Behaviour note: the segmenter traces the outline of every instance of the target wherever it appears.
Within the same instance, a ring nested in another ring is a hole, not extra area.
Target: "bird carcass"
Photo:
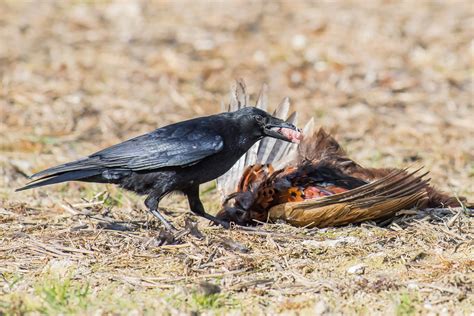
[[[280,142],[274,139],[267,139],[257,144],[226,174],[218,179],[218,186],[224,197],[223,207],[216,217],[242,225],[249,225],[265,222],[282,220],[292,225],[302,227],[319,227],[338,226],[370,220],[382,220],[392,217],[400,210],[412,208],[459,206],[464,199],[459,200],[441,193],[430,186],[427,173],[420,170],[365,168],[348,157],[336,140],[322,129],[313,133],[313,122],[309,121],[303,130],[304,138],[299,145]],[[231,96],[237,99],[248,100],[243,83],[239,83]],[[289,101],[285,99],[273,114],[284,119],[288,112]],[[256,105],[266,108],[266,98],[264,88]],[[286,119],[296,124],[296,114],[294,113]]]

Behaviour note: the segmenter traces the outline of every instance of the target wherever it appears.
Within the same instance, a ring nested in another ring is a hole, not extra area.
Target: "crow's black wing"
[[[198,125],[190,124],[192,125],[173,125],[162,128],[148,134],[140,136],[100,151],[88,157],[103,167],[111,168],[115,167],[128,169],[136,171],[145,170],[151,170],[166,167],[193,165],[206,157],[221,151],[224,145],[223,138],[215,132]]]
[[[210,129],[206,126],[205,122],[187,121],[158,129],[148,134],[142,135],[92,154],[88,157],[47,169],[30,176],[38,180],[68,172],[82,170],[82,171],[99,170],[106,168],[113,168],[137,171],[152,170],[167,167],[192,165],[209,156],[222,150],[224,143],[223,139],[217,132]]]

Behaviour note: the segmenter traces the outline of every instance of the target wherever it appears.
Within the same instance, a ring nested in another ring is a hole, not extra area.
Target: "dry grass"
[[[0,3],[0,154],[0,269],[1,275],[0,314],[41,313],[117,314],[165,312],[171,314],[195,311],[210,313],[371,313],[408,314],[421,313],[470,314],[473,304],[473,217],[461,210],[406,214],[386,228],[371,225],[319,230],[300,229],[281,224],[262,227],[272,233],[247,232],[209,227],[200,219],[199,227],[205,238],[201,240],[187,236],[183,245],[157,247],[158,223],[145,213],[141,199],[112,187],[72,183],[17,194],[12,191],[25,182],[23,175],[88,154],[108,145],[177,120],[215,112],[233,79],[243,77],[255,93],[263,82],[269,83],[272,105],[288,94],[297,110],[335,133],[354,159],[370,167],[425,164],[438,188],[474,199],[474,113],[472,84],[473,64],[473,8],[469,1],[396,3],[380,1],[321,3],[316,5],[305,2],[234,2],[230,3],[156,2],[38,2],[4,1]],[[173,196],[165,201],[177,224],[184,225],[187,205],[181,197]],[[218,199],[210,184],[203,192],[206,207],[215,213]]]

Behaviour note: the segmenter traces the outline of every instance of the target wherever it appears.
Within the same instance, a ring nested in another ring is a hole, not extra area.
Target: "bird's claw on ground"
[[[229,222],[223,221],[217,221],[211,220],[211,221],[210,225],[213,226],[220,226],[224,228],[225,229],[229,229],[231,226]]]
[[[178,230],[167,220],[163,217],[163,216],[158,210],[154,209],[150,209],[150,212],[165,226],[166,230],[170,231],[171,232],[177,232]]]
[[[218,224],[219,226],[220,224],[223,228],[228,229],[231,227],[230,223],[225,221],[219,221]]]
[[[181,243],[181,241],[175,237],[175,234],[171,232],[172,231],[166,229],[162,229],[160,232],[158,237],[157,238],[157,246],[171,245],[175,245]]]
[[[174,228],[170,230],[166,228],[161,230],[158,239],[158,246],[171,245],[175,245],[183,243],[183,237],[190,235],[195,238],[200,239],[204,238],[204,235],[199,231],[197,223],[192,221],[188,218],[185,218],[185,228],[181,230],[178,230],[172,226]]]
[[[185,230],[190,232],[189,233],[189,234],[198,239],[200,239],[204,238],[204,236],[200,231],[198,228],[198,226],[197,222],[194,222],[190,219],[186,217],[185,220]]]
[[[212,226],[221,226],[226,229],[229,229],[230,227],[231,226],[229,221],[221,219],[211,215],[207,214],[206,214],[202,217],[204,217],[210,221]]]

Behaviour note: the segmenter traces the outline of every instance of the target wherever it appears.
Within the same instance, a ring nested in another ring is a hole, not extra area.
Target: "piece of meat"
[[[281,128],[277,131],[287,137],[290,140],[295,143],[300,143],[300,142],[303,138],[303,134],[298,131],[286,128]]]

